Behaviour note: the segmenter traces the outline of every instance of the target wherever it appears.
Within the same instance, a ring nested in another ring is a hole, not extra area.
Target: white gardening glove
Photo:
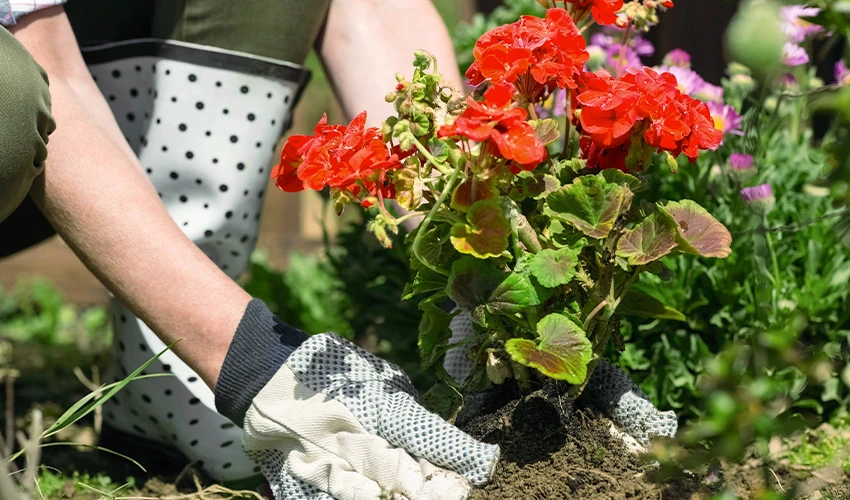
[[[482,485],[491,478],[500,454],[498,446],[479,442],[417,404],[414,389],[408,377],[396,366],[382,360],[334,334],[321,334],[309,338],[298,347],[254,399],[245,416],[243,446],[250,457],[260,464],[277,500],[329,499],[350,500],[407,499],[466,499],[471,485]]]
[[[646,395],[623,371],[602,359],[594,371],[584,391],[600,409],[606,412],[617,426],[644,447],[649,446],[651,439],[658,436],[673,437],[677,429],[677,420],[673,411],[660,411],[654,406]],[[458,383],[462,383],[470,375],[473,364],[468,354],[469,345],[464,345],[449,350],[445,355],[444,366],[449,375]],[[450,326],[452,333],[449,344],[457,343],[476,335],[471,317],[468,313],[462,312],[452,319]],[[465,397],[466,402],[475,401],[475,394]]]

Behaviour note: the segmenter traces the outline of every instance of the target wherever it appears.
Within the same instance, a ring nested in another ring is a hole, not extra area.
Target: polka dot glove
[[[482,485],[491,478],[500,454],[498,446],[480,443],[416,403],[414,389],[409,379],[398,367],[380,359],[334,334],[312,336],[293,352],[278,372],[253,400],[244,421],[243,445],[249,456],[260,464],[277,500],[326,499],[352,500],[383,499],[466,499],[471,485]]]
[[[623,371],[602,359],[592,374],[584,393],[594,401],[596,405],[610,416],[614,423],[643,446],[648,446],[652,438],[658,436],[673,437],[677,429],[677,420],[673,411],[660,411],[654,406],[646,395]],[[467,354],[468,347],[461,346],[447,351],[444,362],[444,367],[457,383],[462,383],[471,372],[472,362]],[[459,342],[476,334],[470,314],[462,313],[455,316],[450,324],[452,332],[450,343]],[[465,397],[467,404],[476,401],[475,394]]]
[[[674,411],[659,411],[652,403],[644,392],[631,380],[627,374],[617,367],[604,360],[600,360],[593,373],[584,392],[592,398],[598,407],[607,413],[616,424],[643,446],[649,446],[651,439],[655,437],[674,437],[677,430],[677,419]]]

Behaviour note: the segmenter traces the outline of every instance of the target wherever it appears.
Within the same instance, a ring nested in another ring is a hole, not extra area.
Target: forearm
[[[51,9],[30,16],[16,27],[15,34],[48,73],[57,129],[50,139],[45,173],[34,185],[31,194],[59,233],[86,265],[107,287],[167,343],[182,338],[175,351],[213,387],[229,343],[250,298],[244,291],[217,268],[174,224],[126,143],[105,101],[87,72],[62,9]]]
[[[395,86],[395,74],[400,72],[410,77],[414,52],[423,48],[435,56],[439,63],[439,70],[450,84],[460,89],[462,83],[448,30],[430,0],[332,0],[324,32],[317,46],[337,95],[347,116],[352,117],[365,109],[368,113],[370,126],[378,126],[392,111],[392,107],[383,99]]]

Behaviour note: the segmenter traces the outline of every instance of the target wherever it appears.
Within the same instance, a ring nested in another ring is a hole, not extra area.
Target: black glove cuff
[[[292,352],[308,338],[307,334],[283,322],[275,316],[261,300],[253,299],[248,305],[229,347],[215,389],[215,403],[218,411],[241,427],[247,412],[254,398],[277,372]]]

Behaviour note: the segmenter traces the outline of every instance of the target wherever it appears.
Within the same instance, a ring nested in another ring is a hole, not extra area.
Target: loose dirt
[[[494,480],[486,486],[473,492],[470,500],[523,499],[531,500],[568,499],[633,499],[656,498],[674,500],[690,498],[710,498],[712,492],[693,476],[683,476],[671,482],[653,482],[650,478],[653,468],[625,450],[622,443],[609,433],[610,421],[592,408],[557,395],[553,389],[545,389],[509,403],[495,412],[475,419],[462,425],[464,429],[485,442],[498,443],[502,450],[502,459],[497,468]]]

